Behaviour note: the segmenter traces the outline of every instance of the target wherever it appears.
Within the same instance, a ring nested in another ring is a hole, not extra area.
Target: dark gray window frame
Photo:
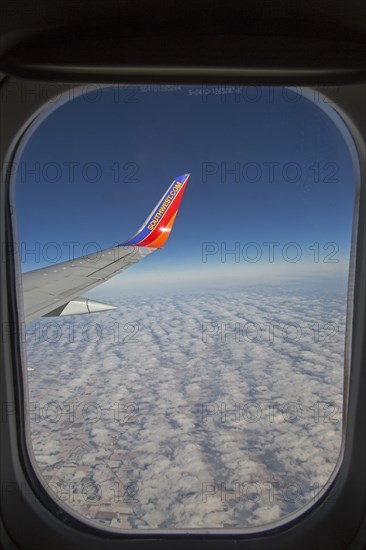
[[[244,548],[347,548],[358,531],[364,514],[365,490],[365,407],[364,390],[365,386],[366,298],[366,234],[365,147],[366,137],[365,110],[366,84],[358,83],[327,88],[327,95],[333,98],[332,105],[340,114],[352,134],[358,153],[361,171],[360,206],[355,253],[355,272],[351,367],[349,381],[349,400],[345,431],[345,443],[343,460],[337,475],[328,490],[311,509],[285,524],[266,531],[235,533],[215,533],[205,536],[204,532],[178,533],[121,534],[113,533],[88,525],[68,514],[49,497],[37,479],[27,457],[22,410],[24,405],[23,385],[21,371],[21,344],[17,330],[10,331],[10,337],[6,338],[1,349],[1,386],[2,420],[1,426],[2,460],[1,478],[2,488],[2,519],[4,531],[20,548],[47,548],[52,543],[52,548],[102,548],[107,550],[134,542],[135,548],[169,547],[172,542],[179,548],[195,543],[200,547],[226,546],[237,545]],[[1,243],[15,241],[12,229],[9,207],[10,166],[18,145],[27,128],[44,109],[48,101],[58,94],[60,89],[71,90],[75,85],[38,84],[27,80],[6,79],[1,82],[0,92],[7,94],[7,114],[2,125],[1,165],[9,168],[7,174],[3,174],[1,184]],[[1,312],[3,326],[17,326],[15,281],[18,275],[13,255],[10,249],[1,262]],[[9,85],[23,93],[23,97],[31,97],[27,90],[42,89],[42,93],[35,94],[31,100],[21,102],[15,92],[9,98]]]

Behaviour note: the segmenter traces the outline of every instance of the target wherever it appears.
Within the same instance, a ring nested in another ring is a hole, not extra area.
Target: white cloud
[[[82,471],[86,480],[101,484],[104,501],[117,511],[123,506],[130,507],[129,522],[132,527],[198,528],[260,526],[280,518],[311,501],[317,484],[324,485],[336,464],[341,442],[345,295],[324,296],[315,289],[254,286],[249,289],[238,289],[135,297],[121,296],[117,311],[59,320],[62,337],[56,342],[30,340],[28,346],[28,364],[36,370],[29,372],[30,402],[44,408],[47,402],[57,402],[63,412],[57,422],[50,421],[53,409],[49,407],[49,416],[31,417],[33,448],[43,474],[57,480],[68,480],[80,485]],[[253,332],[246,332],[248,322],[261,327],[261,336],[253,341]],[[134,487],[134,498],[116,498],[116,486],[124,496],[129,485]],[[78,511],[84,501],[80,498],[68,504]],[[73,342],[69,339],[70,324],[76,323]],[[291,326],[301,327],[301,337],[290,331]],[[329,322],[339,327],[334,336],[329,329]],[[41,330],[50,320],[39,320]]]

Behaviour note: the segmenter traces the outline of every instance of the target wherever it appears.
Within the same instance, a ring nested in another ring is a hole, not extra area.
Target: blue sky
[[[47,264],[47,254],[61,261],[69,258],[70,243],[81,243],[73,245],[77,256],[81,255],[86,244],[93,242],[103,248],[122,242],[135,233],[176,175],[191,172],[191,177],[171,235],[163,251],[152,255],[131,269],[130,278],[154,274],[159,277],[177,272],[192,278],[196,271],[204,281],[215,272],[220,278],[220,272],[229,280],[232,274],[271,272],[276,267],[281,278],[291,269],[293,276],[316,275],[326,267],[328,275],[346,265],[350,246],[355,188],[352,161],[345,140],[331,119],[314,103],[304,97],[283,89],[238,89],[232,94],[229,89],[186,87],[156,92],[157,87],[106,88],[79,96],[58,108],[42,123],[26,145],[17,173],[16,198],[19,238],[22,245],[22,270],[32,269]],[[238,264],[233,253],[222,263],[221,252],[239,246],[240,258]],[[217,252],[201,260],[206,242],[217,243]],[[292,258],[301,250],[301,259],[297,262],[283,262],[284,247]],[[269,260],[269,249],[265,242],[276,242],[273,265]],[[258,262],[248,262],[258,250],[263,254]],[[324,262],[333,251],[337,263]],[[24,251],[33,248],[37,250],[37,257]],[[296,247],[285,248],[289,242],[296,242]],[[247,244],[255,242],[255,248],[246,248]],[[319,250],[319,262],[313,261]]]

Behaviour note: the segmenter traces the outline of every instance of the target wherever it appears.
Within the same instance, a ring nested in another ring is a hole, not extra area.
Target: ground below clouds
[[[260,526],[279,519],[313,501],[332,473],[339,455],[341,440],[344,349],[345,333],[345,295],[339,292],[272,287],[255,287],[242,290],[200,292],[187,294],[109,299],[119,310],[88,316],[40,319],[27,326],[27,347],[29,390],[28,410],[33,450],[40,471],[52,494],[85,517],[118,528],[234,528]]]

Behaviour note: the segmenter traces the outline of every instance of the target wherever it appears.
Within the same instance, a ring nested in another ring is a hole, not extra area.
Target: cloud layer
[[[280,519],[313,500],[329,478],[337,462],[341,446],[345,318],[345,294],[335,290],[323,291],[313,285],[307,289],[262,286],[241,289],[120,298],[117,311],[86,316],[38,320],[27,327],[27,353],[29,372],[29,414],[33,452],[43,478],[54,494],[75,511],[95,521],[121,528],[233,528],[261,526]]]

